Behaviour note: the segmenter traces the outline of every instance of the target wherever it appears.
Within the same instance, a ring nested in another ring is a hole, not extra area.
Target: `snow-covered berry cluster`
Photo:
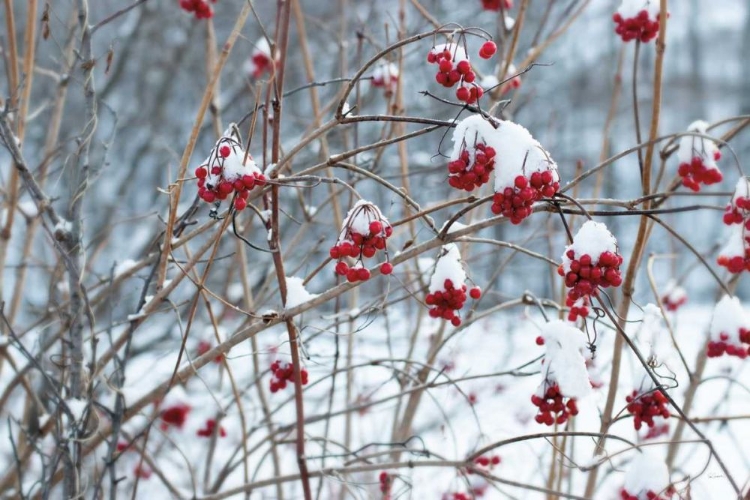
[[[178,403],[167,407],[162,412],[160,416],[161,422],[160,427],[162,431],[165,431],[172,427],[182,430],[187,420],[188,413],[192,410],[190,405],[183,403]]]
[[[198,430],[196,434],[201,437],[211,437],[213,434],[216,427],[216,423],[215,419],[207,419],[203,427]],[[226,437],[227,433],[223,426],[219,426],[218,437]]]
[[[458,248],[455,244],[448,244],[443,247],[434,269],[429,286],[429,292],[425,299],[425,303],[430,306],[429,315],[434,318],[441,318],[450,322],[456,327],[461,325],[461,319],[457,313],[463,306],[467,299],[466,273],[463,266]],[[481,297],[481,291],[479,287],[473,287],[467,294],[476,301]]]
[[[373,72],[372,79],[372,83],[373,87],[384,89],[386,95],[391,95],[397,88],[399,80],[399,71],[397,66],[392,63],[383,63],[376,66]]]
[[[253,79],[257,79],[266,73],[272,73],[276,62],[271,54],[271,49],[269,44],[265,37],[260,37],[256,42],[249,58],[245,64],[245,72]]]
[[[617,11],[613,16],[613,20],[616,25],[615,31],[622,39],[625,42],[636,40],[646,43],[656,38],[660,27],[659,16],[660,8],[658,0],[623,0]]]
[[[674,489],[670,482],[668,469],[664,461],[652,455],[648,452],[642,452],[636,454],[627,471],[623,487],[620,491],[620,499],[625,500],[666,500],[672,496]]]
[[[200,198],[209,203],[227,199],[232,193],[236,193],[234,200],[234,208],[239,211],[246,207],[250,190],[265,185],[267,180],[250,155],[245,152],[237,138],[232,135],[227,134],[219,139],[204,163],[195,170],[195,174],[198,180],[198,194]]]
[[[502,5],[505,10],[510,10],[513,6],[513,0],[482,0],[482,6],[484,10],[495,11],[499,11]]]
[[[336,243],[329,251],[330,257],[338,261],[335,268],[336,275],[345,276],[348,282],[367,281],[370,277],[370,272],[363,264],[363,258],[373,258],[380,251],[386,251],[386,262],[382,263],[380,267],[381,274],[389,275],[393,270],[393,265],[389,262],[386,248],[387,240],[393,233],[393,228],[377,206],[365,200],[359,200],[348,213],[344,221]],[[355,259],[355,264],[351,267],[347,262],[348,258]]]
[[[723,355],[734,356],[744,359],[750,355],[750,321],[738,298],[725,295],[715,306],[710,326],[710,337],[707,347],[707,357],[719,357]]]
[[[713,141],[693,135],[686,135],[681,138],[677,154],[679,162],[678,173],[682,179],[682,184],[695,192],[700,191],[701,184],[710,185],[719,182],[724,178],[716,163],[721,157],[721,152]],[[708,125],[705,121],[699,120],[692,123],[688,128],[687,133],[706,135]]]
[[[750,179],[744,177],[738,180],[733,196],[727,205],[723,217],[723,223],[729,226],[736,224],[743,224],[746,230],[750,230]]]
[[[644,422],[650,428],[655,426],[654,417],[662,416],[665,420],[671,416],[668,406],[668,400],[662,391],[658,389],[653,391],[641,392],[637,390],[633,390],[630,396],[626,396],[627,408],[628,412],[632,414],[634,418],[634,426],[636,430],[640,430]]]
[[[618,254],[616,239],[608,230],[605,224],[587,220],[575,236],[573,243],[567,247],[563,256],[563,262],[558,269],[559,275],[565,277],[565,285],[569,288],[566,299],[566,306],[570,308],[568,321],[576,321],[579,316],[587,316],[591,297],[597,295],[599,287],[616,287],[623,283],[619,268],[623,261],[623,257]]]
[[[509,218],[512,224],[518,224],[532,214],[532,205],[544,197],[551,198],[559,189],[559,178],[556,164],[549,154],[531,135],[524,127],[511,122],[503,122],[498,129],[501,133],[501,143],[498,148],[498,153],[494,187],[495,194],[491,208],[492,212]]]
[[[494,149],[481,142],[475,143],[473,147],[465,143],[461,145],[461,150],[458,159],[448,162],[449,175],[448,180],[451,187],[470,192],[484,184],[488,183],[490,174],[494,169],[496,153]]]
[[[212,18],[214,13],[210,3],[216,3],[217,0],[207,0],[180,0],[179,4],[182,9],[195,15],[196,19],[205,19]]]
[[[674,312],[687,302],[688,298],[686,290],[673,281],[671,281],[666,285],[666,290],[661,299],[666,310]]]
[[[391,492],[393,480],[393,475],[383,470],[379,475],[379,488],[382,495],[382,500],[391,500]]]
[[[431,64],[438,64],[438,69],[435,78],[438,83],[447,88],[457,85],[456,95],[457,99],[468,104],[473,104],[484,95],[483,89],[475,82],[476,77],[466,52],[459,44],[448,43],[431,48],[426,60]],[[483,44],[480,56],[488,53]]]
[[[567,323],[557,320],[545,324],[540,335],[542,342],[536,342],[545,346],[546,351],[542,362],[544,377],[535,394],[531,396],[531,403],[539,409],[535,418],[536,422],[550,426],[565,423],[570,417],[578,414],[577,399],[587,396],[592,390],[584,355],[582,354],[585,349],[585,338],[581,331]]]
[[[289,362],[283,363],[277,360],[272,363],[271,368],[272,376],[270,382],[270,389],[271,393],[275,393],[286,388],[289,381],[293,386],[294,380],[294,368],[293,364]],[[308,383],[309,377],[307,370],[305,368],[301,368],[300,375],[302,385],[306,385]]]

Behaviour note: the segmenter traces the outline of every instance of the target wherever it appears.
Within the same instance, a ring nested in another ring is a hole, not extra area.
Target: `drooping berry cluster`
[[[660,25],[658,17],[658,5],[654,18],[649,11],[645,9],[641,10],[634,17],[625,17],[620,12],[616,12],[613,16],[613,20],[616,25],[615,31],[625,43],[634,40],[639,40],[644,43],[648,43],[657,37]]]
[[[484,184],[489,182],[490,173],[494,170],[496,153],[494,149],[482,142],[476,142],[473,148],[468,147],[464,142],[458,159],[448,163],[449,176],[448,181],[452,187],[470,192]]]
[[[287,382],[294,384],[294,368],[293,364],[288,362],[283,364],[278,359],[272,363],[271,367],[272,377],[270,381],[270,389],[271,393],[275,393],[280,390],[284,390],[287,386]],[[302,385],[306,385],[308,383],[309,377],[307,370],[305,368],[301,368],[300,375]]]
[[[560,388],[556,383],[552,383],[540,392],[543,395],[535,394],[531,396],[531,402],[540,409],[535,417],[536,422],[542,424],[549,426],[556,424],[564,424],[570,417],[578,414],[578,410],[575,398],[568,398],[560,392]]]
[[[181,430],[184,426],[186,422],[188,414],[191,410],[191,406],[183,403],[179,403],[168,407],[163,410],[160,416],[161,420],[160,428],[164,431],[168,430],[171,426]]]
[[[234,208],[239,211],[246,207],[250,190],[265,185],[266,179],[249,154],[245,157],[245,152],[236,138],[225,136],[218,141],[205,162],[195,170],[195,174],[198,179],[198,194],[200,198],[209,203],[227,199],[232,193],[236,193],[234,200]]]
[[[568,246],[563,257],[563,263],[558,269],[558,275],[565,277],[565,285],[569,288],[566,299],[566,305],[571,308],[568,317],[568,321],[576,321],[578,317],[587,315],[591,297],[597,295],[599,287],[617,287],[622,283],[622,279],[619,268],[623,261],[623,257],[618,254],[616,241],[604,224],[591,221],[587,221],[575,236],[574,243]]]
[[[382,495],[382,500],[391,500],[391,491],[394,475],[389,473],[383,470],[379,475],[379,488]]]
[[[425,300],[426,304],[430,306],[429,315],[434,318],[440,318],[450,321],[455,327],[460,326],[461,320],[456,312],[462,308],[467,299],[467,286],[463,283],[457,289],[451,279],[446,279],[443,284],[443,289],[428,293]],[[478,287],[474,287],[469,291],[469,295],[475,300],[481,298],[481,291]]]
[[[399,80],[399,71],[397,66],[392,63],[382,63],[377,66],[373,72],[372,81],[373,87],[384,89],[386,96],[391,95],[397,88]]]
[[[182,9],[188,12],[194,13],[196,19],[207,19],[213,17],[213,10],[208,0],[180,0],[179,3]],[[210,0],[211,3],[216,3],[218,0]]]
[[[707,356],[712,358],[724,355],[733,356],[745,359],[750,355],[750,320],[737,297],[731,297],[727,295],[720,300],[714,309],[709,331],[710,337],[707,346]]]
[[[746,230],[750,230],[750,179],[744,177],[738,180],[733,196],[727,205],[723,217],[723,223],[729,226],[736,224],[743,224]]]
[[[654,417],[662,416],[665,420],[671,416],[668,406],[668,400],[662,391],[658,389],[651,392],[640,392],[634,389],[631,394],[626,397],[627,407],[628,412],[632,414],[634,418],[634,426],[636,430],[640,430],[644,422],[650,428],[655,426]]]
[[[700,191],[701,184],[710,185],[719,182],[724,178],[716,163],[721,157],[721,152],[712,140],[692,134],[707,135],[708,123],[699,120],[692,123],[687,129],[688,135],[681,137],[677,154],[679,162],[678,173],[682,179],[682,184],[696,192]]]
[[[432,48],[428,54],[427,61],[431,64],[438,64],[438,69],[435,78],[438,83],[447,88],[457,85],[456,95],[457,99],[468,104],[473,104],[484,95],[483,89],[475,82],[476,76],[472,68],[465,50],[457,44],[448,43]],[[480,55],[486,53],[481,51]]]
[[[196,432],[197,435],[201,437],[211,437],[213,434],[216,427],[216,423],[215,419],[207,419],[203,427]],[[219,426],[218,437],[226,437],[227,433],[223,426]]]
[[[252,79],[258,79],[265,73],[271,73],[274,69],[275,64],[271,54],[271,49],[269,44],[265,37],[261,37],[256,43],[250,57],[245,66],[245,70]]]
[[[497,11],[501,10],[501,4],[505,10],[510,10],[513,6],[513,0],[482,0],[482,6],[484,10]]]
[[[556,174],[552,169],[541,172],[534,172],[528,177],[521,175],[516,176],[513,187],[507,187],[501,192],[495,192],[491,209],[494,214],[508,217],[512,224],[518,224],[532,213],[532,204],[544,197],[551,198],[559,189],[559,183]]]
[[[345,219],[336,244],[329,251],[330,257],[338,261],[335,268],[336,275],[345,276],[348,282],[367,281],[370,277],[370,271],[363,266],[363,259],[372,258],[380,251],[386,251],[386,262],[382,263],[380,267],[381,274],[389,275],[393,270],[393,266],[388,260],[387,247],[387,239],[393,234],[393,228],[377,206],[361,199],[349,212]],[[355,265],[351,266],[346,262],[350,258],[355,260]]]
[[[688,298],[686,290],[673,281],[671,281],[667,284],[666,291],[662,298],[662,303],[667,310],[674,312],[687,302]]]

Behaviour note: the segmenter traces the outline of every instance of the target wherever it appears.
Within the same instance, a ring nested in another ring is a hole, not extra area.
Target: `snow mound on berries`
[[[339,236],[339,241],[343,241],[344,236],[348,227],[353,232],[365,235],[370,234],[370,223],[374,221],[380,221],[385,226],[389,224],[387,219],[376,205],[366,200],[359,200],[349,211],[346,216],[342,225],[343,229]]]
[[[689,135],[681,137],[677,154],[680,163],[690,163],[695,156],[702,158],[706,168],[718,169],[714,155],[719,150],[713,141],[705,138]],[[702,120],[697,120],[689,125],[687,132],[707,135],[708,123]]]
[[[223,175],[226,180],[231,181],[242,178],[245,175],[261,174],[261,172],[257,165],[249,154],[247,156],[247,160],[245,161],[245,155],[244,151],[237,152],[235,148],[231,148],[231,153],[224,161]]]
[[[547,369],[546,379],[557,383],[563,396],[572,398],[581,398],[587,396],[592,391],[585,359],[582,352],[586,347],[585,338],[580,330],[560,320],[556,320],[546,323],[542,328],[541,336],[544,338],[546,351],[544,358]]]
[[[453,137],[454,146],[451,156],[451,161],[456,161],[460,157],[463,145],[485,142],[487,147],[492,147],[497,153],[496,159],[495,178],[494,188],[495,192],[501,192],[507,187],[513,187],[517,176],[522,175],[526,178],[535,172],[551,171],[553,175],[553,182],[559,181],[556,164],[547,151],[533,137],[526,128],[518,124],[508,121],[489,119],[477,114],[466,118],[459,123],[454,130]],[[474,148],[467,148],[470,154],[471,163],[473,163],[475,152]]]
[[[431,49],[431,52],[435,54],[446,51],[446,50],[450,52],[452,57],[452,62],[455,64],[461,61],[466,60],[468,61],[469,58],[464,48],[459,45],[451,43],[446,43],[438,45]]]
[[[663,460],[648,452],[636,453],[625,476],[624,489],[632,495],[636,495],[640,498],[646,499],[647,492],[651,491],[657,494],[664,491],[669,487],[670,483],[669,471]]]
[[[733,257],[737,256],[744,257],[745,255],[745,230],[742,224],[738,225],[733,225],[729,227],[730,235],[725,244],[722,248],[719,253],[720,256]]]
[[[648,12],[650,18],[656,18],[660,11],[659,0],[623,0],[617,11],[623,18],[636,18],[640,12],[644,10]]]
[[[287,294],[286,303],[286,308],[293,308],[301,304],[309,301],[318,296],[316,294],[312,294],[305,289],[303,279],[298,277],[286,277]]]
[[[682,301],[687,299],[687,291],[673,280],[670,280],[667,284],[665,288],[664,298],[667,299],[671,303],[678,303]]]
[[[722,332],[728,335],[735,345],[740,343],[739,332],[741,328],[749,327],[748,316],[741,303],[739,298],[726,295],[717,303],[714,309],[710,325],[710,334],[712,338],[719,339]]]
[[[567,252],[572,249],[577,257],[587,254],[591,257],[593,266],[597,264],[601,254],[605,252],[617,253],[617,243],[615,238],[604,223],[597,222],[590,220],[585,222],[576,234],[572,243],[566,247],[562,257],[564,269],[566,273],[570,270],[571,259],[567,256]]]
[[[443,253],[437,260],[433,274],[430,281],[429,291],[432,293],[443,290],[445,281],[448,279],[452,281],[454,287],[460,289],[465,282],[466,278],[466,274],[461,261],[461,257],[458,248],[454,243],[443,246]]]
[[[397,81],[399,77],[399,71],[397,66],[392,63],[383,63],[378,65],[377,65],[373,72],[372,78],[374,84],[388,87],[392,81]]]
[[[739,198],[750,198],[750,179],[746,177],[741,177],[738,181],[736,185],[734,194],[731,202],[733,206],[735,206]]]

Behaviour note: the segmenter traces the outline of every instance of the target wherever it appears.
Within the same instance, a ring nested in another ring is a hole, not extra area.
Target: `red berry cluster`
[[[492,41],[486,41],[480,48],[479,52],[479,56],[484,59],[489,59],[496,53],[497,49],[497,45]]]
[[[288,362],[282,365],[281,361],[277,360],[272,363],[271,367],[272,377],[270,383],[270,389],[271,393],[275,393],[286,388],[287,386],[287,382],[294,383],[294,368],[292,364]],[[302,385],[307,385],[309,376],[306,369],[302,368],[300,375]]]
[[[682,178],[682,184],[695,192],[700,191],[700,184],[710,185],[721,182],[723,178],[721,171],[713,166],[707,166],[701,156],[694,156],[690,163],[685,162],[680,164],[678,168],[678,173]],[[721,158],[721,154],[718,150],[714,152],[714,160],[717,161]]]
[[[744,196],[741,193],[748,191],[748,186],[742,184],[750,182],[749,180],[743,178],[740,181],[733,197],[727,205],[723,217],[723,223],[729,226],[736,224],[744,224],[745,230],[750,230],[750,197]]]
[[[644,437],[644,439],[654,439],[661,436],[668,434],[670,428],[668,423],[665,423],[651,427],[650,427],[647,433]]]
[[[740,342],[748,345],[747,347],[741,344],[737,345],[729,342],[729,334],[725,332],[720,333],[720,341],[709,341],[707,347],[707,357],[719,357],[725,354],[738,357],[741,359],[747,358],[750,354],[750,329],[740,328],[739,333]]]
[[[169,407],[162,411],[160,417],[162,421],[160,427],[165,432],[170,426],[182,429],[187,419],[187,416],[191,409],[189,405],[181,403]]]
[[[483,89],[475,83],[476,75],[472,69],[470,62],[465,56],[465,52],[460,47],[447,44],[440,51],[434,46],[428,54],[427,59],[429,63],[438,65],[438,71],[435,78],[437,82],[447,88],[450,88],[457,84],[456,97],[459,100],[468,104],[472,104],[482,97],[484,93]]]
[[[497,465],[501,464],[501,457],[497,455],[493,455],[491,456],[481,456],[475,459],[474,462],[477,465],[483,467],[492,468]]]
[[[203,428],[199,429],[196,434],[201,437],[210,437],[213,435],[215,427],[216,427],[216,423],[215,419],[207,419],[207,420]],[[223,426],[219,426],[219,436],[223,438],[227,435],[226,431]]]
[[[520,88],[522,81],[519,76],[515,76],[509,80],[501,86],[501,94],[506,94],[513,90]],[[507,79],[510,76],[506,76]]]
[[[676,298],[670,294],[666,294],[662,299],[662,302],[667,310],[674,312],[687,302],[688,298],[685,294],[680,295]]]
[[[153,471],[149,467],[145,465],[137,464],[134,469],[134,476],[140,479],[148,480],[151,476]]]
[[[722,266],[727,268],[729,272],[736,274],[740,273],[745,270],[750,271],[750,248],[746,247],[744,250],[744,256],[731,256],[722,255],[717,258],[717,263]]]
[[[531,398],[532,403],[540,409],[535,417],[536,422],[550,426],[565,423],[570,417],[578,414],[578,410],[575,398],[567,398],[561,393],[558,385],[555,383],[548,386],[543,397],[534,394]]]
[[[467,298],[467,287],[464,283],[460,288],[456,288],[451,279],[446,279],[443,284],[443,290],[439,290],[427,294],[425,301],[428,306],[431,306],[429,310],[429,315],[434,318],[441,318],[445,320],[451,321],[452,325],[457,327],[461,325],[461,318],[455,313],[462,308]],[[472,299],[477,300],[481,297],[481,289],[478,287],[474,287],[469,291],[469,295]]]
[[[180,7],[185,11],[194,13],[196,19],[207,19],[213,17],[213,10],[208,0],[179,0]],[[209,0],[213,3],[217,3],[217,0]]]
[[[641,500],[645,498],[647,500],[666,500],[671,497],[671,493],[667,492],[667,496],[663,496],[656,493],[650,490],[645,493],[645,497],[642,495],[636,495],[629,493],[624,487],[620,493],[620,498],[623,500]]]
[[[198,345],[196,349],[196,355],[200,356],[211,350],[211,343],[205,340],[201,340]],[[223,354],[219,354],[212,360],[216,363],[221,363],[224,358]]]
[[[458,159],[453,161],[448,164],[449,176],[448,180],[451,187],[469,192],[488,182],[489,182],[490,173],[494,170],[496,153],[494,149],[484,143],[476,143],[473,161],[470,152],[465,146],[462,148]]]
[[[343,276],[350,282],[365,281],[369,279],[371,275],[369,270],[359,265],[350,267],[344,259],[350,257],[357,260],[357,264],[361,264],[363,259],[374,257],[379,250],[386,250],[387,239],[392,235],[393,229],[388,221],[383,218],[377,208],[370,204],[362,204],[348,219],[336,245],[330,249],[329,254],[332,259],[338,260],[335,269],[336,274]],[[363,234],[357,231],[352,223],[352,218],[365,217],[370,220],[367,233]],[[387,261],[380,266],[381,273],[385,275],[391,274],[393,270],[393,265]]]
[[[254,79],[258,79],[266,72],[270,72],[273,66],[273,62],[266,52],[256,50],[252,54],[250,59],[251,77]]]
[[[619,268],[623,261],[622,256],[609,251],[602,252],[595,263],[590,255],[584,254],[577,258],[573,249],[569,249],[565,255],[571,260],[570,269],[566,274],[562,265],[558,269],[558,274],[565,277],[565,284],[569,289],[566,299],[566,305],[571,308],[568,317],[568,321],[575,321],[580,316],[586,316],[588,312],[588,304],[591,296],[596,295],[598,287],[606,288],[610,286],[617,287],[622,283],[622,279]]]
[[[528,177],[519,174],[515,179],[513,187],[507,187],[501,192],[495,193],[491,210],[496,215],[502,215],[510,219],[512,224],[518,224],[532,213],[532,204],[544,197],[551,198],[559,189],[559,183],[550,169],[542,172],[534,172]]]
[[[499,11],[502,5],[506,11],[513,7],[513,0],[482,0],[482,6],[484,10]]]
[[[624,42],[628,42],[632,40],[639,40],[646,43],[654,39],[658,35],[659,27],[659,22],[658,18],[651,20],[648,11],[641,10],[636,17],[628,18],[623,18],[620,13],[615,13],[612,18],[616,25],[615,32],[621,37]]]
[[[228,178],[224,168],[226,159],[233,155],[238,155],[236,148],[240,148],[241,158],[236,161],[244,161],[244,153],[241,149],[238,142],[224,136],[210,154],[208,163],[200,166],[195,170],[195,174],[198,179],[198,196],[209,204],[219,200],[224,200],[235,191],[234,208],[239,211],[244,209],[247,205],[247,200],[250,190],[257,186],[263,186],[266,182],[265,176],[258,171],[251,171],[246,175],[234,179]],[[252,160],[248,155],[248,162]]]
[[[654,417],[660,416],[666,419],[670,417],[670,412],[668,408],[668,400],[662,391],[658,389],[652,392],[640,393],[636,390],[632,391],[631,395],[626,397],[627,409],[634,417],[634,426],[636,430],[640,430],[644,421],[649,428],[655,427]]]
[[[391,491],[393,479],[393,475],[386,472],[387,471],[382,471],[379,475],[379,489],[383,495],[382,500],[391,500]]]

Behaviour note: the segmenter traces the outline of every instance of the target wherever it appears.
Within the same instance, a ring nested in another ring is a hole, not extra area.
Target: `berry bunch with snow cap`
[[[276,62],[271,54],[271,49],[269,44],[265,37],[261,37],[256,43],[249,59],[245,65],[245,70],[250,77],[257,80],[259,78],[265,73],[272,73]]]
[[[619,268],[624,259],[618,253],[616,238],[610,233],[605,224],[589,220],[585,222],[573,239],[573,243],[567,246],[562,258],[563,262],[558,269],[558,275],[565,277],[565,285],[569,288],[566,299],[566,306],[570,308],[568,321],[576,321],[579,316],[587,317],[589,310],[590,298],[598,293],[598,288],[617,287],[622,283],[622,279]]]
[[[750,320],[738,298],[725,295],[715,306],[710,326],[710,337],[707,347],[707,357],[719,357],[723,355],[735,356],[745,360],[750,354]]]
[[[330,250],[329,254],[332,259],[338,260],[334,271],[339,275],[345,276],[348,282],[367,281],[370,277],[370,272],[363,264],[363,258],[372,258],[380,251],[386,251],[386,262],[382,263],[380,267],[381,273],[387,275],[392,272],[393,266],[388,260],[386,245],[387,240],[392,234],[393,230],[391,225],[376,205],[364,200],[359,200],[348,213],[345,219],[336,244]],[[351,267],[346,263],[347,258],[355,259],[356,263]]]
[[[372,77],[372,83],[373,87],[384,89],[386,95],[392,95],[395,91],[398,85],[399,79],[399,71],[397,66],[392,63],[381,63],[375,67]]]
[[[459,123],[456,127],[453,134],[454,147],[451,156],[451,160],[448,164],[449,174],[448,181],[452,187],[470,192],[488,182],[490,174],[495,168],[496,149],[486,143],[495,135],[495,129],[480,115],[472,115]]]
[[[272,363],[271,367],[272,377],[270,381],[270,389],[271,393],[275,393],[286,388],[288,382],[293,385],[294,383],[294,367],[292,363],[287,362],[283,363],[277,360]],[[302,386],[308,383],[309,376],[307,371],[305,368],[301,368],[300,374]]]
[[[512,224],[518,224],[532,214],[532,205],[544,197],[551,198],[559,189],[559,177],[556,164],[549,154],[532,136],[523,126],[507,121],[501,121],[490,143],[498,152],[494,188],[495,193],[491,209],[494,214],[500,214],[509,218]]]
[[[207,19],[213,17],[213,10],[208,0],[180,0],[179,4],[182,9],[195,15],[196,19]],[[216,3],[218,0],[210,0],[211,3]]]
[[[513,0],[482,0],[482,6],[484,10],[495,11],[500,11],[502,5],[506,11],[507,10],[512,9],[513,5]]]
[[[441,318],[450,322],[456,327],[461,325],[461,320],[457,313],[463,306],[467,299],[467,287],[465,283],[467,278],[458,248],[455,244],[449,244],[442,247],[441,254],[436,263],[429,285],[429,291],[424,302],[430,307],[429,315],[434,318]],[[477,286],[469,291],[468,295],[475,300],[481,298],[481,290]]]
[[[198,179],[198,194],[200,198],[209,203],[227,199],[232,193],[236,193],[234,200],[234,208],[239,211],[246,207],[250,190],[256,187],[265,185],[266,179],[252,158],[242,147],[237,129],[233,126],[218,140],[205,162],[195,170],[195,174]]]
[[[719,182],[724,178],[716,163],[721,157],[721,153],[715,143],[707,138],[690,135],[681,137],[677,154],[679,162],[678,173],[682,179],[682,184],[695,192],[700,191],[700,184],[711,185]],[[706,135],[708,125],[705,121],[699,120],[692,123],[686,132]]]
[[[688,296],[686,290],[674,281],[669,281],[666,287],[666,290],[661,300],[666,310],[674,312],[687,302]]]
[[[730,236],[723,248],[719,252],[717,263],[721,266],[726,267],[729,272],[736,274],[746,271],[750,271],[750,236],[743,225],[732,225],[730,228]]]
[[[544,425],[564,424],[570,417],[578,414],[577,399],[587,396],[591,391],[591,384],[588,374],[585,357],[582,353],[586,347],[583,332],[559,319],[543,325],[540,337],[542,341],[537,343],[545,346],[546,350],[543,360],[544,379],[531,399],[532,404],[539,408],[535,418],[536,422]]]
[[[625,500],[665,500],[672,497],[673,491],[670,481],[668,469],[664,461],[647,452],[637,453],[631,463],[626,474],[624,485],[620,492],[620,499]]]
[[[733,196],[727,205],[723,217],[723,223],[729,226],[736,224],[743,224],[746,230],[750,230],[750,179],[744,177],[738,180]]]
[[[656,38],[660,27],[659,17],[660,7],[658,0],[623,0],[617,11],[613,16],[613,20],[616,25],[615,32],[621,37],[624,42],[628,42],[632,40],[637,40],[646,43]]]
[[[627,408],[628,412],[632,414],[634,418],[634,426],[635,430],[640,430],[644,422],[650,428],[655,427],[654,417],[661,417],[667,420],[671,415],[668,406],[668,401],[665,395],[660,389],[649,391],[633,390],[631,395],[626,396]]]

